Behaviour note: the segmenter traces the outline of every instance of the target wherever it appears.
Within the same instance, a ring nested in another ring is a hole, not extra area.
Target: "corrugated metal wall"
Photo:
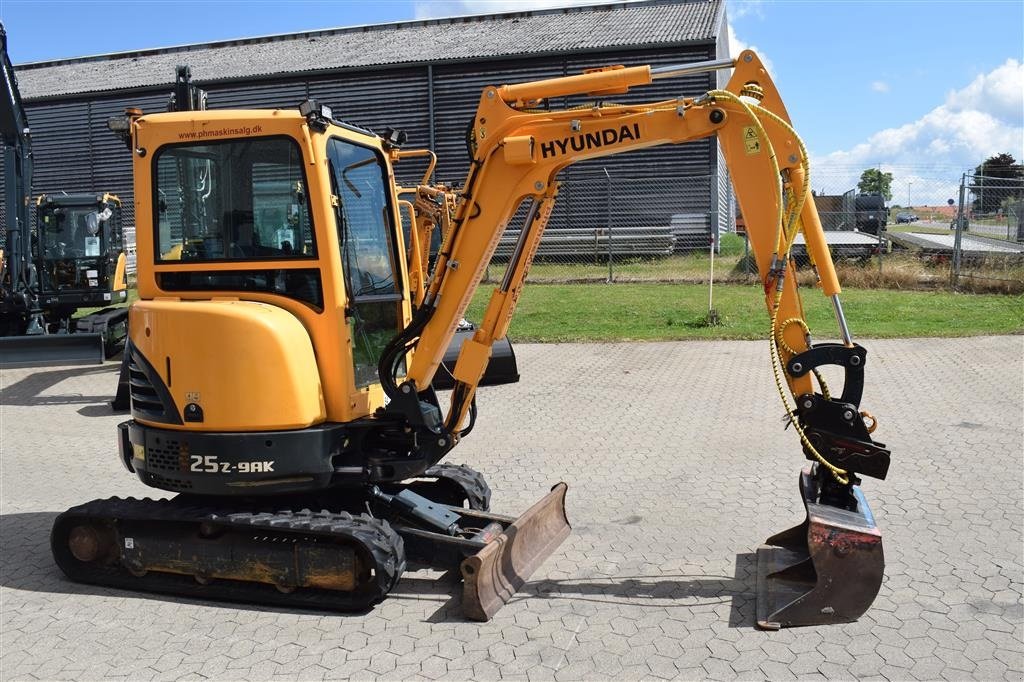
[[[716,180],[716,214],[711,224],[716,237],[723,232],[736,230],[736,202],[728,168],[721,150],[721,146],[716,139],[714,143],[717,167]],[[737,56],[730,54],[725,4],[723,4],[719,18],[715,50],[717,54],[714,58],[724,58]],[[725,88],[733,71],[722,70],[717,72],[715,83],[719,89]]]
[[[292,78],[257,83],[245,82],[207,86],[210,108],[238,108],[292,107],[311,96],[332,107],[337,118],[380,131],[389,125],[409,133],[408,147],[429,147],[432,138],[439,160],[436,178],[449,182],[461,181],[468,167],[465,132],[483,86],[558,76],[608,64],[669,64],[713,58],[714,45],[697,46],[672,50],[635,50],[563,57],[550,57],[357,71],[321,77],[297,74]],[[106,127],[107,119],[135,105],[146,111],[164,111],[170,86],[167,93],[91,97],[64,101],[29,102],[26,106],[33,133],[36,158],[34,192],[114,192],[125,201],[125,225],[134,225],[129,151]],[[714,174],[718,162],[715,144],[705,140],[674,147],[655,148],[579,164],[561,173],[565,188],[549,228],[581,226],[598,219],[605,221],[606,202],[594,200],[602,196],[606,169],[613,177],[630,178]],[[671,214],[689,210],[706,210],[716,201],[708,192],[692,190],[682,192],[651,192],[645,197],[629,197],[627,211],[645,211],[644,222],[668,226]],[[609,100],[630,102],[651,101],[698,94],[712,87],[711,75],[703,74],[659,82],[642,90]],[[400,181],[412,182],[422,174],[423,164],[410,160],[396,169]],[[578,103],[573,97],[566,102],[552,102],[553,106]],[[638,224],[635,214],[628,223]]]

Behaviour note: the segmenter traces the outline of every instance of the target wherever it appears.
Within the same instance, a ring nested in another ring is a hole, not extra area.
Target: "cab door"
[[[357,390],[379,382],[377,367],[383,348],[404,326],[404,286],[391,204],[391,191],[385,159],[379,150],[337,137],[328,139],[327,147],[333,194],[337,199],[335,209],[336,226],[345,289],[347,297],[347,318],[352,346],[354,381]]]

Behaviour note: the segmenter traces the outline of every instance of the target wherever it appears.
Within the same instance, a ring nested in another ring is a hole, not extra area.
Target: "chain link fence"
[[[1019,179],[998,184],[995,179],[963,174],[959,169],[931,167],[881,169],[892,174],[889,197],[858,191],[859,169],[812,172],[812,191],[831,252],[851,285],[873,287],[963,286],[963,279],[977,280],[970,288],[980,290],[1013,290],[1021,276],[1023,243],[1020,223],[1022,194]],[[708,281],[713,249],[719,259],[717,279],[750,280],[754,271],[745,237],[745,220],[736,211],[733,191],[726,175],[662,175],[655,177],[630,177],[602,171],[576,174],[562,180],[558,199],[527,280],[531,282],[563,282]],[[501,279],[518,239],[526,211],[523,206],[502,238],[485,277],[490,283]],[[793,248],[799,261],[805,253],[802,234]],[[961,214],[963,230],[956,228]]]
[[[865,196],[856,189],[860,170],[812,172],[812,190],[826,236],[844,282],[855,287],[957,287],[981,291],[1024,291],[1024,180],[991,178],[947,168],[894,169],[889,198]],[[527,279],[532,283],[637,282],[707,282],[710,276],[713,249],[716,280],[751,281],[755,271],[746,238],[744,218],[736,210],[733,191],[727,175],[664,174],[652,177],[638,177],[602,170],[575,173],[561,180],[558,198]],[[500,281],[514,251],[527,210],[523,205],[504,234],[484,277],[487,284]],[[129,273],[135,272],[134,228],[126,228]],[[799,261],[804,254],[802,235],[793,249]]]
[[[734,202],[727,177],[671,175],[652,177],[631,177],[601,171],[596,173],[577,173],[561,181],[557,199],[528,276],[530,282],[676,281],[693,278],[705,269],[699,263],[709,259],[709,251],[721,233],[735,230]],[[526,214],[525,204],[519,210],[502,237],[486,273],[486,282],[501,278],[515,249]]]
[[[1003,178],[965,172],[961,177],[956,214],[951,224],[953,247],[950,281],[954,288],[998,288],[1003,286],[1010,290],[1016,289],[1024,279],[1024,184],[1024,178]]]

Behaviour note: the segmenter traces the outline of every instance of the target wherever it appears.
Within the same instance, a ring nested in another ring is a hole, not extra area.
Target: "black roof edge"
[[[305,31],[228,39],[203,43],[192,43],[159,47],[23,63],[14,65],[16,69],[26,70],[56,66],[176,53],[185,53],[197,50],[322,37],[350,33],[361,33],[437,25],[467,23],[494,19],[539,16],[558,14],[575,14],[587,11],[609,11],[640,7],[708,3],[713,0],[616,0],[605,2],[597,0],[592,4],[445,17],[407,20],[395,22],[309,30]]]
[[[716,46],[716,39],[704,39],[645,44],[641,47],[634,45],[534,52],[522,55],[502,55],[448,59],[441,61],[421,61],[310,70],[300,72],[304,78],[316,78],[338,74],[418,68],[430,66],[434,67],[466,63],[493,62],[540,57],[597,54],[616,54],[677,47],[688,47],[700,45]],[[116,89],[73,92],[23,98],[26,103],[53,101],[95,100],[97,96],[110,97],[129,94],[148,94],[155,92],[170,94],[175,82],[170,78],[164,83]],[[208,80],[192,80],[193,84],[208,87],[265,81],[285,80],[295,76],[296,71]]]
[[[37,200],[45,199],[47,202],[62,206],[77,206],[92,203],[101,203],[106,195],[121,201],[116,196],[109,193],[95,192],[97,193],[83,192],[77,192],[66,194],[57,194],[44,192],[38,195]]]

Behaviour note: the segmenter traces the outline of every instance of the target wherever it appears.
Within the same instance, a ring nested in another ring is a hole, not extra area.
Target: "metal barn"
[[[468,171],[465,132],[483,86],[565,75],[608,64],[671,64],[727,57],[725,0],[642,0],[631,2],[351,27],[21,64],[16,68],[32,131],[35,160],[34,193],[111,191],[125,200],[127,223],[133,222],[130,154],[107,128],[107,120],[132,105],[149,112],[165,110],[177,64],[190,65],[194,81],[209,92],[209,108],[284,108],[312,97],[332,107],[336,117],[378,130],[391,126],[408,132],[408,147],[430,147],[439,154],[437,180],[457,183]],[[562,172],[563,189],[548,230],[627,225],[697,231],[705,248],[711,235],[732,225],[733,205],[727,175],[714,140],[705,140],[678,146],[645,150],[578,164]],[[699,94],[718,85],[715,74],[703,73],[654,84],[615,101],[652,101]],[[551,106],[580,104],[572,97]],[[612,179],[617,187],[611,202],[608,192]]]

